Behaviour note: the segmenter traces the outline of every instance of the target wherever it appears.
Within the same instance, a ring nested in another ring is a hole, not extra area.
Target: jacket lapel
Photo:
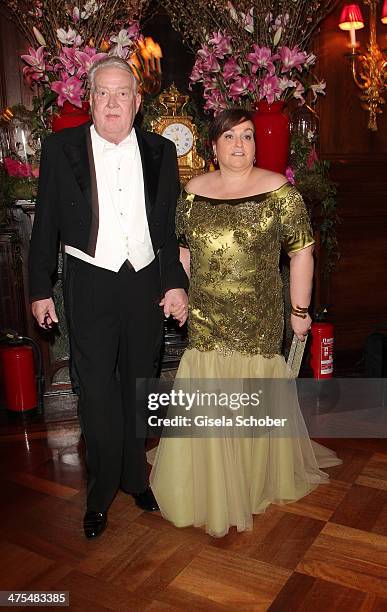
[[[149,219],[156,202],[157,192],[159,180],[160,161],[161,153],[161,146],[151,146],[147,140],[145,134],[135,125],[135,129],[141,157],[143,173],[145,200],[146,211]]]
[[[94,257],[95,253],[99,221],[99,208],[97,184],[90,131],[90,121],[80,127],[74,142],[68,142],[64,144],[63,149],[75,178],[86,202],[91,207],[92,215],[88,248],[88,254]]]
[[[65,142],[63,149],[69,163],[74,176],[83,195],[86,201],[90,203],[91,197],[91,176],[88,151],[88,139],[90,139],[90,123],[80,127],[73,142]]]

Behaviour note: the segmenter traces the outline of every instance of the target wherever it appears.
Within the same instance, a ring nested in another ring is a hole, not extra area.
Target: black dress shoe
[[[107,512],[102,512],[86,511],[83,522],[84,532],[87,539],[92,539],[97,537],[102,534],[105,529],[107,525]]]
[[[133,497],[137,506],[141,508],[142,510],[150,512],[159,510],[159,507],[152,491],[149,487],[143,492],[138,494],[133,494]]]

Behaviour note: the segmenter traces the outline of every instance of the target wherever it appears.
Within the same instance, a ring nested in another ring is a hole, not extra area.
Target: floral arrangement
[[[4,207],[16,200],[33,200],[36,196],[39,173],[41,138],[45,136],[47,131],[34,107],[32,111],[27,109],[22,105],[15,105],[4,110],[0,118],[0,128],[1,148],[3,156],[0,166],[1,181],[0,190],[1,203]]]
[[[31,87],[36,86],[46,109],[53,105],[61,107],[66,101],[80,108],[87,97],[87,72],[92,63],[109,54],[128,59],[144,42],[140,32],[139,20],[148,0],[130,0],[124,4],[118,0],[91,0],[83,1],[39,0],[5,0],[17,24],[30,44],[29,52],[20,56],[25,64],[23,71],[24,78]],[[134,71],[139,74],[137,57],[133,57]],[[131,15],[132,19],[128,21],[126,15]]]
[[[253,44],[252,50],[244,56],[234,49],[229,35],[225,35],[218,31],[211,36],[207,43],[197,51],[197,58],[190,77],[192,83],[203,82],[206,110],[218,111],[231,105],[239,105],[246,101],[253,105],[257,101],[266,100],[269,105],[278,100],[287,100],[293,97],[301,103],[305,101],[304,97],[308,88],[312,91],[315,99],[317,93],[325,93],[325,82],[321,81],[308,85],[307,79],[310,75],[310,67],[314,65],[317,57],[312,53],[308,54],[297,47],[290,48],[284,45],[276,47],[274,43],[272,48]]]
[[[295,99],[300,105],[304,103],[308,91],[312,96],[314,102],[318,93],[325,94],[325,82],[317,79],[312,72],[317,56],[306,50],[312,34],[321,20],[333,7],[336,0],[317,1],[289,0],[279,0],[275,2],[267,0],[236,0],[232,3],[226,0],[199,0],[193,5],[188,6],[185,0],[165,0],[174,27],[182,32],[184,40],[195,51],[196,59],[190,78],[191,83],[201,83],[204,89],[205,109],[216,113],[227,107],[241,105],[251,108],[261,99],[270,104],[275,101]]]

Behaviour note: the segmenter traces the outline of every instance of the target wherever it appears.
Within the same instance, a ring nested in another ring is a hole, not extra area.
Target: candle
[[[356,33],[355,28],[351,27],[349,31],[350,35],[350,44],[352,48],[356,47]]]
[[[152,38],[150,37],[146,37],[145,40],[145,44],[146,50],[149,56],[151,70],[154,71],[155,69],[154,47],[154,43]]]
[[[140,52],[142,59],[143,57],[145,68],[145,75],[149,76],[149,65],[150,55],[148,50],[144,43],[141,41],[139,41]]]
[[[161,74],[161,62],[160,60],[162,56],[161,48],[159,44],[155,43],[154,44],[153,52],[155,59],[156,57],[156,69],[159,74]]]

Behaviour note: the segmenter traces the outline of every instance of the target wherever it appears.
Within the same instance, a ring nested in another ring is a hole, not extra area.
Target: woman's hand
[[[292,328],[294,332],[300,341],[305,341],[307,335],[310,329],[312,321],[310,316],[307,312],[306,318],[304,319],[298,316],[292,314],[290,320]]]
[[[188,314],[188,296],[184,289],[179,288],[177,289],[171,289],[167,291],[162,299],[159,304],[163,308],[165,317],[169,317],[171,315],[179,321],[180,328],[186,322]]]

